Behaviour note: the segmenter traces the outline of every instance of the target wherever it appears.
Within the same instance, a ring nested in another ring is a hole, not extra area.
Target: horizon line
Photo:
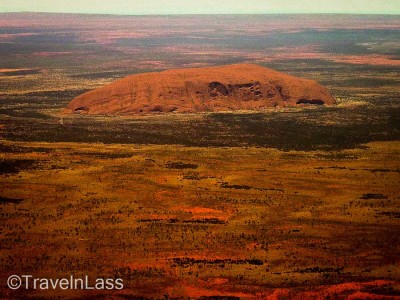
[[[385,13],[347,12],[275,12],[267,13],[269,12],[251,13],[188,13],[152,13],[130,14],[106,13],[84,12],[65,12],[43,11],[0,11],[0,14],[57,14],[80,15],[88,15],[121,16],[185,16],[196,15],[200,16],[217,15],[230,15],[234,16],[257,15],[347,15],[370,16],[400,16],[400,13],[395,12],[393,13]]]

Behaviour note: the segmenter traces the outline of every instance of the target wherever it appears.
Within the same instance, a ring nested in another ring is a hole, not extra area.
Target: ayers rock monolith
[[[335,104],[335,100],[325,88],[314,81],[295,77],[267,68],[251,64],[238,64],[233,65],[214,67],[170,70],[156,73],[146,73],[128,76],[115,82],[83,94],[77,97],[67,106],[66,113],[111,114],[131,115],[158,112],[195,112],[218,111],[251,110],[262,110],[269,107],[280,106],[329,105]]]

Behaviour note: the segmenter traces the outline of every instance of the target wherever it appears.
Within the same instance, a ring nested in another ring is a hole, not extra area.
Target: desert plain
[[[77,15],[62,15],[44,14],[2,14],[0,21],[0,239],[0,296],[5,299],[101,298],[134,299],[394,299],[400,298],[400,139],[399,16],[377,16],[159,16],[137,17]],[[62,113],[72,99],[85,92],[112,82],[127,75],[168,69],[224,65],[235,63],[253,63],[319,82],[329,89],[338,103],[333,106],[274,107],[261,111],[178,113],[151,113],[143,115],[66,115]],[[5,283],[11,274],[32,274],[38,277],[57,278],[79,276],[123,278],[125,287],[119,291],[51,290],[10,290]]]

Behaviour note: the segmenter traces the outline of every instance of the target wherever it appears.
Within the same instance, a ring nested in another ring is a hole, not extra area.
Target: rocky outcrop
[[[77,97],[70,102],[65,111],[67,113],[104,114],[117,114],[126,115],[167,112],[196,112],[219,111],[252,110],[258,111],[269,107],[282,106],[331,105],[337,103],[328,90],[314,81],[295,77],[267,68],[251,64],[239,64],[217,67],[171,70],[155,73],[147,73],[132,75],[105,86],[83,94]]]

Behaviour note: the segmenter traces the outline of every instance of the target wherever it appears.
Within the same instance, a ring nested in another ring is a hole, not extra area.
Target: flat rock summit
[[[132,75],[116,81],[103,87],[87,92],[73,99],[66,108],[65,113],[72,114],[113,114],[126,115],[143,114],[159,112],[195,112],[249,110],[258,111],[270,107],[282,106],[331,105],[337,103],[327,89],[314,81],[292,76],[254,64],[236,64],[232,65],[213,67],[169,70],[165,71]]]

